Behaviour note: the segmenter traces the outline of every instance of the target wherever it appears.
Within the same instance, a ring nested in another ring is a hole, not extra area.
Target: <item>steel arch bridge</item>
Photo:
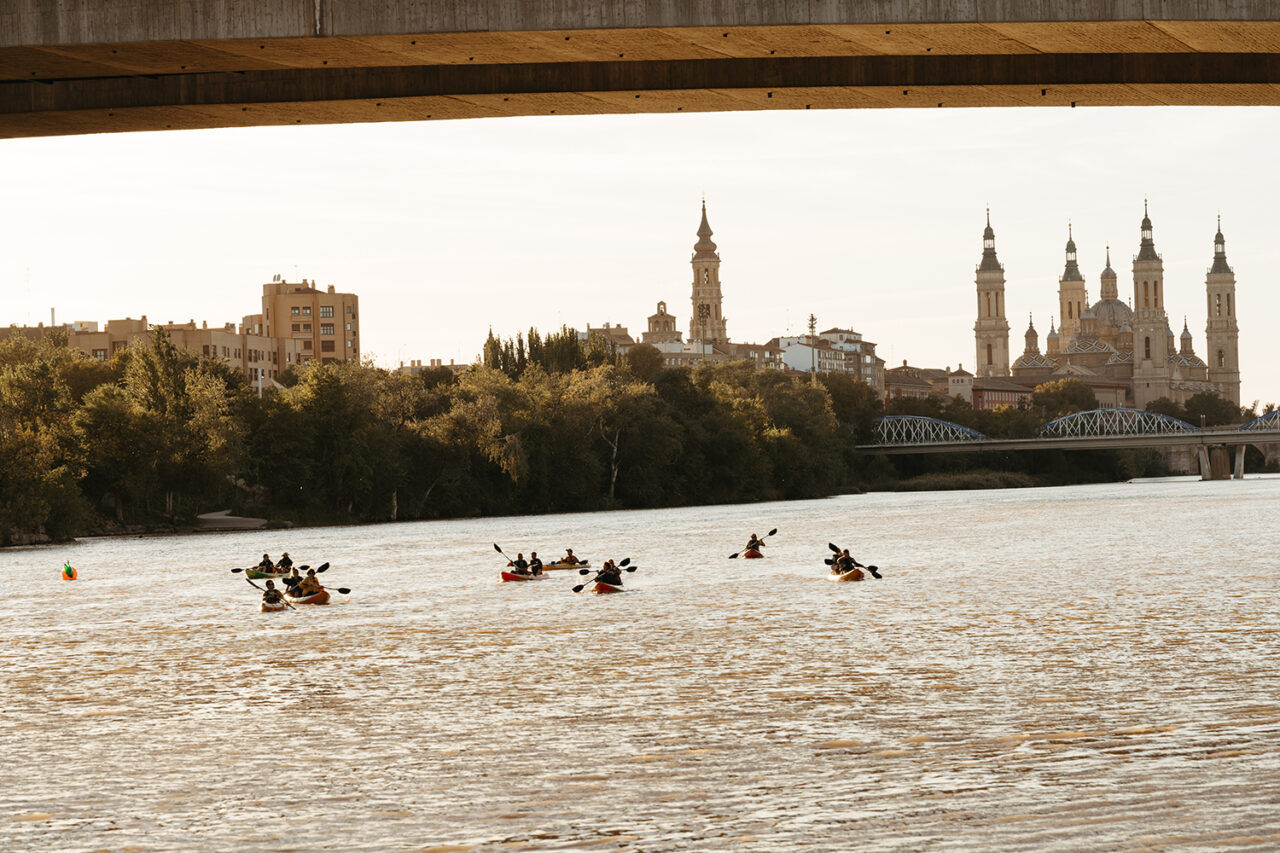
[[[876,419],[877,436],[881,445],[908,445],[968,442],[979,442],[988,440],[987,436],[974,430],[951,422],[929,417],[892,415]]]
[[[1238,430],[1242,432],[1280,432],[1280,409],[1269,414],[1261,416],[1239,427]]]
[[[1143,410],[1119,408],[1093,410],[1071,414],[1047,423],[1040,432],[1040,436],[1056,438],[1106,436],[1196,434],[1202,432],[1199,428],[1173,417]]]

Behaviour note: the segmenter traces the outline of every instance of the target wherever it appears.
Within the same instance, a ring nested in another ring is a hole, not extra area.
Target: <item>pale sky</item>
[[[124,134],[0,141],[0,324],[74,321],[146,316],[152,321],[234,322],[260,310],[261,285],[278,273],[359,294],[363,351],[388,368],[411,359],[474,360],[490,326],[501,336],[529,328],[622,324],[637,337],[662,299],[687,333],[692,252],[703,193],[721,256],[724,309],[732,340],[756,342],[803,329],[811,311],[821,327],[852,327],[874,342],[889,365],[973,366],[974,274],[988,204],[1005,273],[1012,353],[1020,353],[1030,311],[1045,346],[1070,219],[1091,301],[1096,300],[1108,242],[1123,299],[1129,299],[1144,196],[1166,272],[1166,301],[1176,335],[1186,314],[1199,355],[1205,356],[1205,280],[1219,211],[1240,304],[1242,401],[1280,401],[1280,363],[1269,339],[1280,319],[1277,156],[1280,110],[1259,107],[877,110],[526,118]]]

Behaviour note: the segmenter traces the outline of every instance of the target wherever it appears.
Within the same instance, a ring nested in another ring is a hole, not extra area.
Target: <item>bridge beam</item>
[[[554,3],[507,0],[343,0],[184,0],[7,0],[0,8],[0,137],[152,129],[537,115],[875,107],[1280,104],[1280,5],[1270,0],[1119,0],[1110,3],[1051,0],[1036,3],[894,0],[746,0],[740,3],[673,3],[668,0],[560,0]]]

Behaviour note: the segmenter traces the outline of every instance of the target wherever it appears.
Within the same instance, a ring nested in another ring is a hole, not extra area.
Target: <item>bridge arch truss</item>
[[[1041,431],[1040,436],[1057,438],[1144,435],[1197,434],[1202,430],[1179,419],[1150,411],[1122,408],[1108,408],[1076,413],[1059,418],[1046,424]]]
[[[879,418],[876,422],[876,430],[879,443],[883,445],[908,445],[986,441],[988,436],[958,424],[930,417],[894,415]]]
[[[1246,432],[1269,433],[1280,433],[1280,409],[1265,415],[1261,416],[1239,427],[1239,431]]]

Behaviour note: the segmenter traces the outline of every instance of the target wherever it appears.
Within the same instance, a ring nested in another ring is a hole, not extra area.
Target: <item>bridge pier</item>
[[[1223,446],[1214,446],[1200,445],[1199,452],[1200,471],[1202,480],[1228,480],[1232,478],[1231,460],[1228,449]],[[1237,467],[1241,467],[1242,463],[1237,460]]]
[[[1199,469],[1202,480],[1208,480],[1212,479],[1212,474],[1208,452],[1208,448],[1204,445],[1200,445],[1198,448]]]
[[[1236,448],[1235,456],[1234,475],[1234,479],[1243,479],[1244,475],[1245,456],[1247,451],[1248,445],[1241,445]]]

